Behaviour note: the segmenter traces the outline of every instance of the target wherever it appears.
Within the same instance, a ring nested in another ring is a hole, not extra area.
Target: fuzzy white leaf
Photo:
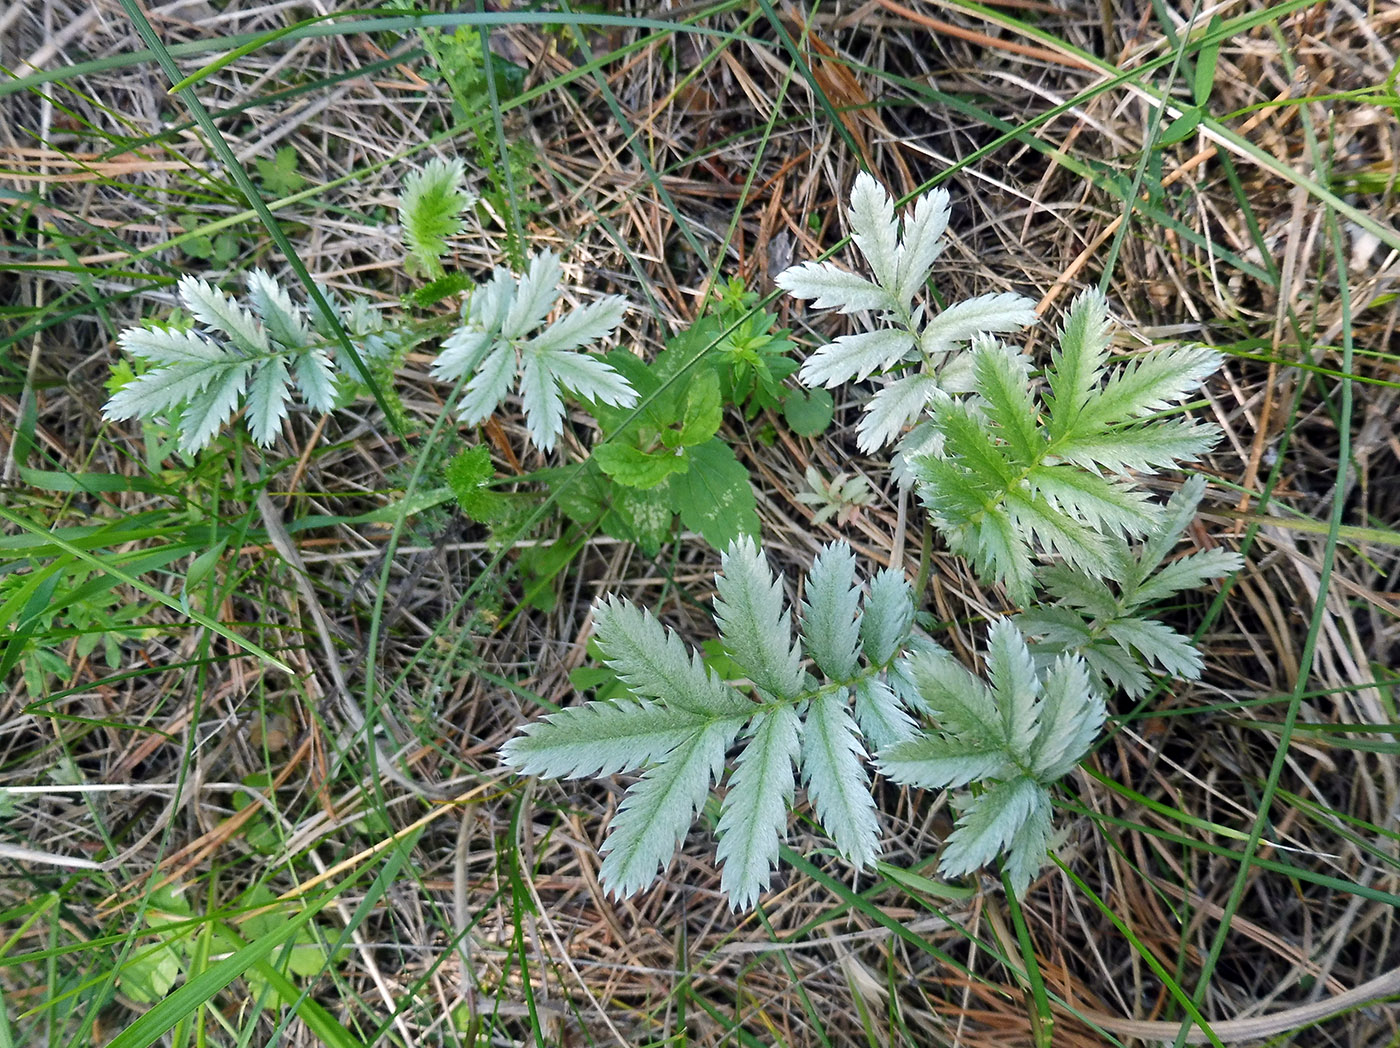
[[[938,789],[962,786],[974,781],[1004,776],[1015,771],[1004,748],[986,740],[975,743],[941,735],[920,734],[899,742],[880,753],[879,766],[881,773],[895,783],[926,789]]]
[[[894,213],[893,200],[882,186],[868,173],[862,171],[856,178],[851,192],[849,218],[852,239],[868,263],[877,283],[887,290],[893,291],[897,284],[898,270],[898,228]]]
[[[527,428],[535,445],[546,451],[551,450],[558,436],[563,431],[564,407],[562,397],[557,382],[540,354],[522,355],[520,366],[520,394]]]
[[[255,441],[263,447],[270,447],[276,437],[282,421],[287,416],[287,404],[290,398],[289,375],[284,358],[277,356],[262,363],[257,369],[248,388],[246,419],[250,431]]]
[[[867,676],[855,684],[855,715],[862,735],[878,753],[895,744],[912,737],[915,733],[915,723],[906,711],[894,690],[882,681]]]
[[[801,617],[801,627],[807,653],[827,677],[835,681],[845,680],[854,674],[857,664],[857,648],[860,637],[859,607],[860,595],[855,585],[855,557],[844,540],[828,545],[819,553],[807,578]]]
[[[913,622],[915,612],[911,587],[901,572],[888,568],[877,573],[870,583],[869,593],[864,602],[860,628],[861,641],[866,656],[872,664],[879,666],[887,664],[900,650]]]
[[[939,872],[946,877],[959,877],[970,873],[989,863],[999,852],[1013,841],[1039,806],[1037,795],[1043,792],[1041,787],[1029,777],[1018,777],[992,786],[979,796],[967,798],[956,828],[949,837],[939,863]]]
[[[619,407],[630,407],[636,403],[637,395],[627,380],[603,359],[586,353],[547,350],[534,352],[535,357],[553,379],[580,397]],[[531,355],[528,343],[522,351],[522,356]]]
[[[473,329],[495,334],[501,334],[508,314],[517,296],[517,280],[507,268],[498,266],[493,270],[492,275],[487,282],[474,289],[468,300],[463,305],[462,315],[464,321]]]
[[[835,308],[846,314],[867,310],[892,310],[895,306],[894,297],[883,288],[858,275],[843,269],[830,262],[808,261],[789,268],[775,278],[776,285],[798,299],[812,299],[815,307],[821,309]]]
[[[857,728],[841,696],[827,692],[812,698],[804,722],[801,757],[804,782],[820,823],[846,858],[863,867],[871,866],[879,853],[879,827],[875,805],[869,791],[869,779],[864,767],[865,753],[857,738]]]
[[[544,251],[532,258],[524,275],[520,278],[512,301],[502,324],[502,338],[518,339],[543,323],[558,297],[558,289],[562,276],[559,255],[550,251]]]
[[[474,374],[486,356],[496,344],[492,332],[463,326],[456,329],[442,344],[441,351],[432,366],[432,374],[442,381],[454,383],[465,375]]]
[[[181,300],[200,323],[213,330],[226,334],[244,354],[259,355],[271,351],[266,332],[249,311],[239,306],[231,297],[202,280],[188,276],[180,278],[178,285]]]
[[[607,337],[620,325],[627,308],[627,300],[621,296],[609,296],[573,310],[551,324],[521,347],[523,352],[551,351],[561,353],[572,351]]]
[[[515,375],[517,362],[515,350],[509,344],[497,345],[481,364],[467,384],[459,410],[459,414],[463,422],[474,425],[484,421],[508,393]]]
[[[894,366],[915,348],[914,336],[904,329],[880,329],[841,337],[831,343],[820,347],[805,361],[799,372],[799,380],[808,387],[823,385],[833,388],[853,379],[857,381],[863,380],[873,372]]]
[[[1002,720],[1004,744],[1011,753],[1019,756],[1027,752],[1035,739],[1040,707],[1041,684],[1026,641],[1009,619],[998,619],[990,628],[988,637],[987,670]]]
[[[914,297],[923,287],[936,260],[944,248],[943,239],[950,217],[949,195],[945,189],[937,188],[921,196],[916,202],[905,224],[902,242],[898,250],[897,273],[894,289],[895,295],[902,307],[907,310]]]
[[[294,304],[289,294],[278,282],[262,269],[255,268],[248,274],[247,286],[253,310],[262,320],[267,334],[287,350],[297,350],[309,346],[314,336],[303,311]]]
[[[958,344],[969,341],[979,335],[1019,331],[1037,321],[1033,300],[1019,294],[1004,292],[984,295],[956,303],[929,320],[922,332],[920,340],[922,351],[929,354],[949,351]]]
[[[1083,756],[1103,725],[1106,715],[1104,704],[1093,689],[1084,660],[1077,657],[1060,657],[1044,677],[1044,694],[1039,731],[1029,753],[1029,766],[1040,781],[1048,784],[1068,773]]]
[[[939,387],[938,378],[921,372],[896,379],[875,393],[866,406],[857,427],[857,444],[861,451],[870,454],[895,440],[905,428],[916,420]]]
[[[182,451],[193,453],[205,447],[222,426],[232,416],[245,389],[245,385],[253,366],[250,362],[230,367],[217,376],[204,391],[190,398],[181,416],[179,446]]]
[[[1036,493],[1044,497],[1051,507],[1091,526],[1101,535],[1112,534],[1141,535],[1154,531],[1160,521],[1160,511],[1145,492],[1124,481],[1112,481],[1080,469],[1060,466],[1039,466],[1030,470],[1026,479]]]
[[[798,717],[791,706],[780,706],[759,714],[753,721],[752,736],[738,759],[726,793],[717,830],[719,837],[716,857],[724,866],[720,885],[734,910],[750,908],[769,884],[795,791],[794,764],[800,749]]]
[[[1018,898],[1024,895],[1032,881],[1043,866],[1048,849],[1052,830],[1051,805],[1048,793],[1042,789],[1036,792],[1022,825],[1011,843],[1004,864],[1012,893]]]
[[[619,897],[630,896],[650,885],[659,871],[671,859],[723,767],[724,753],[737,733],[737,723],[721,722],[702,729],[669,753],[665,761],[652,766],[628,792],[611,824],[609,835],[601,850],[607,855],[600,870],[600,880],[607,891]]]
[[[221,364],[243,359],[215,342],[195,332],[161,328],[155,329],[131,328],[118,335],[118,343],[128,353],[153,363],[169,365],[196,364]]]
[[[748,537],[740,537],[723,554],[714,609],[725,649],[757,687],[778,698],[794,698],[803,691],[803,673],[800,663],[800,650],[792,640],[790,615],[784,601],[781,578],[774,579],[763,554]]]
[[[924,703],[937,719],[940,727],[970,743],[984,741],[1006,750],[1005,725],[991,690],[949,655],[940,649],[937,653],[921,652],[909,659],[908,667]]]
[[[615,774],[658,761],[717,722],[717,717],[678,706],[641,700],[609,700],[569,707],[527,725],[501,748],[500,755],[504,763],[523,774],[551,778],[592,777]],[[732,728],[737,731],[743,720],[736,716]]]
[[[336,397],[334,367],[325,351],[321,349],[314,349],[299,356],[296,368],[296,384],[305,403],[314,410],[328,413],[334,409]]]
[[[245,374],[252,364],[237,362],[185,365],[176,365],[148,372],[129,382],[110,398],[104,409],[104,417],[112,421],[138,417],[150,418],[170,411],[201,393],[217,378],[227,373],[231,367]]]
[[[755,707],[742,695],[722,682],[701,660],[698,654],[689,652],[677,634],[663,626],[650,612],[614,598],[596,604],[594,611],[595,635],[605,661],[634,694],[644,698],[658,699],[673,707],[704,716],[723,716],[752,713]]]

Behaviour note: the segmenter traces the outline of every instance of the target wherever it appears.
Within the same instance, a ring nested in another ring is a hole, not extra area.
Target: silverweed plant
[[[870,767],[905,786],[956,790],[957,823],[940,854],[939,871],[950,878],[970,874],[1000,856],[1011,891],[1023,894],[1045,861],[1052,836],[1052,788],[1083,759],[1103,726],[1111,694],[1144,695],[1154,672],[1182,680],[1200,676],[1201,656],[1189,639],[1150,616],[1157,601],[1240,568],[1238,555],[1215,549],[1168,561],[1201,500],[1205,481],[1195,477],[1161,506],[1138,479],[1208,453],[1220,436],[1217,426],[1183,417],[1183,405],[1220,366],[1220,355],[1201,347],[1157,348],[1112,364],[1107,300],[1097,291],[1081,294],[1067,312],[1047,367],[1038,373],[1025,353],[990,336],[1019,331],[1037,319],[1029,299],[1008,292],[982,296],[935,311],[920,301],[949,223],[948,195],[938,189],[916,200],[902,226],[889,195],[867,174],[857,178],[848,215],[852,240],[869,268],[869,278],[827,261],[801,263],[777,277],[778,286],[821,307],[870,317],[869,330],[823,344],[802,364],[800,381],[829,387],[882,375],[856,430],[866,452],[897,441],[899,463],[943,541],[1018,610],[989,622],[982,678],[914,628],[913,591],[896,571],[879,572],[862,598],[851,552],[841,543],[823,549],[806,580],[796,642],[779,580],[747,539],[727,549],[717,581],[715,611],[722,649],[746,679],[725,683],[648,612],[610,597],[594,609],[598,647],[631,696],[566,709],[527,726],[501,750],[505,763],[523,773],[551,777],[601,776],[641,768],[610,826],[601,873],[605,887],[621,896],[646,888],[669,860],[724,771],[727,750],[738,747],[717,823],[722,888],[735,908],[751,907],[768,884],[799,776],[815,814],[843,857],[863,868],[879,855],[879,814],[870,795]]]
[[[111,420],[170,418],[178,433],[178,447],[189,455],[203,449],[242,406],[249,432],[260,446],[270,446],[289,411],[294,387],[308,408],[322,413],[333,410],[350,379],[338,355],[339,335],[347,336],[365,361],[385,362],[399,346],[417,337],[405,323],[387,325],[362,295],[343,306],[322,286],[332,317],[309,316],[275,278],[259,269],[248,276],[246,306],[204,281],[188,276],[179,281],[179,299],[193,323],[133,328],[122,333],[118,342],[128,354],[145,362],[147,371],[125,382],[108,401],[104,414]],[[547,452],[563,431],[566,390],[584,400],[616,407],[633,407],[638,397],[628,381],[603,359],[581,350],[613,334],[628,307],[622,296],[607,296],[573,309],[559,309],[563,277],[559,256],[546,250],[531,257],[520,277],[499,266],[481,285],[445,273],[441,260],[463,227],[462,214],[476,204],[478,196],[466,186],[463,163],[434,160],[407,177],[398,212],[407,254],[414,267],[436,278],[432,286],[464,291],[460,324],[443,342],[432,373],[444,382],[465,384],[458,414],[466,424],[481,424],[518,387],[530,440]]]

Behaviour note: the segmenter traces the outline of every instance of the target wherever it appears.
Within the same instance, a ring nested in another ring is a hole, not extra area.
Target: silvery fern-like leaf
[[[898,226],[894,212],[893,200],[883,187],[868,173],[862,172],[857,175],[852,189],[848,214],[852,240],[861,252],[880,286],[891,291],[897,287],[899,259],[898,248]]]
[[[621,296],[608,296],[573,310],[551,324],[523,345],[522,352],[538,352],[549,351],[562,357],[583,346],[608,337],[621,323],[627,308],[627,300]]]
[[[466,187],[465,166],[460,159],[449,161],[434,157],[421,169],[407,175],[399,205],[399,212],[405,243],[413,257],[428,269],[442,274],[438,261],[448,250],[447,238],[460,232],[462,227],[461,214],[477,202],[477,195]]]
[[[562,274],[559,256],[552,251],[544,251],[532,257],[523,276],[519,278],[513,299],[502,323],[502,337],[509,339],[521,338],[543,322],[557,300]]]
[[[631,407],[637,402],[637,395],[625,379],[601,358],[587,354],[557,350],[535,350],[542,368],[553,378],[555,384],[569,390],[582,399],[591,400],[618,407]],[[522,355],[529,354],[528,346],[522,350]]]
[[[1075,520],[1087,523],[1102,535],[1143,535],[1151,532],[1159,525],[1160,513],[1147,494],[1125,482],[1111,480],[1075,468],[1042,465],[1030,468],[1026,478],[1036,494],[1044,498],[1051,508]]]
[[[1052,782],[1071,771],[1084,755],[1102,727],[1106,714],[1105,706],[1093,688],[1083,659],[1063,657],[1057,659],[1044,678],[1044,695],[1038,733],[1024,758],[1034,775],[1043,783]]]
[[[931,734],[920,734],[899,742],[880,753],[879,771],[893,782],[930,789],[937,789],[963,786],[972,782],[1014,774],[1015,768],[1004,747],[986,739],[971,741],[956,737]]]
[[[860,637],[865,654],[873,665],[886,665],[902,647],[912,625],[915,613],[912,589],[902,573],[888,568],[877,573],[870,582],[868,595],[864,601],[860,624]]]
[[[1037,413],[1029,390],[1030,374],[1029,362],[1023,354],[999,343],[981,341],[973,348],[972,355],[975,384],[983,411],[997,436],[1005,442],[1014,461],[1024,463],[1035,462],[1044,449],[1045,441],[1037,426]]]
[[[598,874],[605,889],[619,898],[634,894],[652,883],[659,870],[669,863],[722,769],[725,751],[738,733],[738,723],[721,721],[699,730],[669,753],[667,761],[651,766],[623,798],[602,849],[606,856]]]
[[[818,348],[804,363],[799,372],[799,380],[808,387],[822,385],[833,388],[851,380],[862,381],[873,372],[889,368],[898,363],[915,348],[914,336],[906,330],[885,328],[853,335],[842,336],[831,343]]]
[[[315,335],[306,319],[305,312],[295,305],[287,291],[270,274],[256,268],[248,274],[247,283],[249,299],[255,313],[262,321],[268,335],[286,350],[302,350],[315,340]]]
[[[943,250],[943,240],[950,218],[949,194],[940,187],[922,195],[915,203],[905,223],[902,240],[897,252],[897,273],[893,290],[901,308],[907,311],[916,294],[921,290],[928,279],[933,265]]]
[[[494,344],[489,354],[481,361],[467,385],[459,407],[459,415],[462,421],[468,424],[477,424],[486,420],[508,393],[517,371],[517,356],[514,348],[507,344]]]
[[[842,855],[863,868],[872,865],[879,852],[879,825],[875,805],[869,791],[869,780],[863,764],[865,754],[858,740],[856,725],[842,697],[827,691],[810,700],[803,723],[801,762],[804,782],[820,823],[836,844]]]
[[[929,320],[921,332],[920,347],[925,354],[944,353],[981,335],[1016,332],[1038,321],[1033,300],[1014,293],[1004,292],[979,296],[953,304]]]
[[[1125,617],[1113,621],[1105,627],[1106,636],[1126,650],[1155,665],[1172,677],[1184,680],[1194,680],[1199,678],[1202,668],[1201,655],[1189,639],[1162,622],[1141,617]]]
[[[248,388],[246,412],[248,427],[255,441],[265,447],[270,446],[277,434],[281,420],[286,417],[290,397],[288,368],[281,357],[274,357],[261,365],[256,371]]]
[[[723,555],[714,608],[725,650],[759,688],[778,698],[791,699],[802,692],[804,683],[799,648],[792,640],[790,615],[784,600],[781,577],[775,580],[761,551],[748,537],[741,537]]]
[[[125,331],[118,340],[124,350],[154,366],[113,394],[103,413],[109,419],[152,418],[178,413],[178,448],[189,455],[203,449],[246,398],[245,421],[255,441],[270,446],[288,412],[293,372],[304,400],[314,409],[328,411],[334,406],[334,368],[326,346],[287,292],[269,274],[257,269],[248,277],[250,311],[205,282],[187,276],[179,282],[181,300],[205,332],[152,329]]]
[[[256,356],[271,351],[266,332],[249,311],[239,306],[231,297],[202,280],[185,275],[178,283],[180,299],[196,320],[208,328],[226,335],[235,346],[245,354]]]
[[[966,799],[955,830],[949,837],[939,862],[939,872],[946,877],[964,876],[991,862],[1003,849],[1011,845],[1041,805],[1039,795],[1044,792],[1043,787],[1029,777],[1021,776],[994,784],[980,795]]]
[[[725,719],[683,707],[638,699],[596,701],[564,709],[530,724],[501,748],[502,761],[523,774],[555,778],[589,777],[616,774],[665,759],[675,749],[721,721],[736,732],[744,720],[742,715]]]
[[[1044,865],[1052,831],[1052,815],[1050,798],[1046,790],[1040,789],[1035,794],[1021,826],[1015,835],[1007,851],[1004,867],[1013,894],[1018,897],[1023,896],[1034,878]]]
[[[308,351],[301,356],[296,365],[296,384],[303,399],[313,410],[328,413],[334,409],[336,397],[334,367],[324,349],[315,348]]]
[[[1200,588],[1212,580],[1226,576],[1240,570],[1244,562],[1240,554],[1222,549],[1208,549],[1183,557],[1164,566],[1133,592],[1134,603],[1138,606],[1154,603],[1180,592]]]
[[[186,453],[192,454],[205,447],[219,430],[232,416],[245,390],[248,379],[254,369],[252,364],[238,363],[232,365],[213,379],[203,391],[190,397],[180,417],[178,447]]]
[[[1005,724],[992,690],[945,651],[939,649],[935,652],[921,652],[910,658],[908,663],[910,672],[926,707],[937,720],[941,729],[983,749],[983,743],[1008,751]]]
[[[868,403],[857,425],[857,444],[862,452],[869,454],[892,442],[919,417],[939,386],[938,378],[921,372],[895,379],[874,394]]]
[[[716,856],[723,865],[721,887],[734,910],[750,909],[770,883],[772,869],[777,865],[780,845],[795,790],[794,765],[800,751],[799,720],[793,707],[778,707],[756,715],[749,740],[730,779],[717,829],[719,839]]]
[[[1011,753],[1017,755],[1026,753],[1035,739],[1041,710],[1039,701],[1042,688],[1030,651],[1023,636],[1010,620],[1002,619],[992,624],[988,635],[987,672],[1003,722],[1003,745]]]
[[[877,753],[914,735],[916,728],[913,719],[905,709],[897,693],[887,684],[877,679],[868,677],[858,681],[854,688],[855,701],[854,706],[856,719],[863,737],[868,740]]]
[[[841,681],[851,677],[857,666],[860,635],[859,607],[860,595],[855,586],[855,558],[847,544],[841,541],[828,545],[819,553],[807,578],[801,617],[801,629],[807,652],[826,676],[835,681]]]
[[[521,353],[519,380],[520,397],[528,431],[534,444],[544,450],[550,450],[563,429],[564,407],[561,389],[554,376],[547,368],[547,361],[543,354],[527,354]]]
[[[562,272],[557,254],[546,251],[532,258],[523,277],[515,278],[502,267],[472,293],[463,309],[463,324],[445,340],[432,372],[440,380],[455,382],[470,374],[458,412],[463,422],[474,425],[485,421],[518,381],[527,429],[534,444],[550,451],[564,427],[563,391],[567,389],[582,398],[622,407],[634,405],[637,397],[629,383],[604,360],[578,352],[582,346],[613,333],[621,320],[627,304],[620,296],[610,296],[571,311],[532,336],[557,301]]]
[[[667,629],[649,612],[614,598],[607,598],[594,608],[595,635],[606,664],[616,672],[620,680],[637,696],[664,701],[669,705],[703,716],[728,716],[752,711],[752,706],[742,695],[722,682],[681,640],[674,632]]]
[[[891,292],[868,280],[828,262],[808,261],[789,268],[775,278],[775,283],[793,297],[813,301],[814,308],[825,309],[834,308],[845,314],[869,310],[890,310],[895,308],[895,299]]]

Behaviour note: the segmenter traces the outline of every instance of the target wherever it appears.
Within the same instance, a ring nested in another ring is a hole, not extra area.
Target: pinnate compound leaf
[[[608,337],[621,323],[627,308],[627,300],[621,296],[608,296],[571,311],[548,326],[524,344],[523,351],[548,351],[564,354]]]
[[[605,889],[619,898],[632,895],[649,885],[674,854],[723,767],[724,755],[742,724],[737,719],[712,723],[698,730],[668,754],[666,760],[650,767],[624,797],[601,850],[607,855],[598,874]]]
[[[1101,291],[1092,288],[1076,298],[1065,318],[1057,345],[1051,352],[1052,364],[1047,376],[1051,392],[1047,399],[1050,408],[1048,432],[1050,440],[1058,445],[1069,433],[1082,430],[1078,420],[1098,386],[1107,360],[1110,335],[1107,300]]]
[[[1010,753],[1019,755],[1027,752],[1036,736],[1041,686],[1030,651],[1023,636],[1010,620],[1000,619],[991,626],[988,637],[987,672],[1002,717],[1004,746]]]
[[[802,611],[802,632],[808,654],[827,677],[839,681],[849,678],[856,670],[860,635],[859,609],[860,595],[855,586],[855,557],[846,543],[842,541],[828,545],[819,553],[807,578]]]
[[[873,395],[857,425],[857,445],[864,453],[871,453],[892,442],[919,417],[939,387],[937,377],[920,372],[893,380]]]
[[[724,865],[720,884],[734,910],[750,909],[770,882],[772,869],[777,865],[780,843],[786,828],[788,811],[795,793],[794,763],[800,753],[799,722],[795,709],[783,705],[761,713],[754,718],[751,736],[729,781],[717,829],[718,835],[717,859]]]
[[[896,744],[880,753],[879,764],[880,772],[896,783],[932,789],[962,786],[975,781],[1004,776],[1016,767],[1009,763],[1005,748],[987,739],[967,741],[960,738],[933,734],[920,734]]]
[[[785,602],[781,578],[774,578],[762,551],[746,536],[731,544],[723,555],[714,608],[725,650],[757,686],[777,698],[792,699],[803,691],[804,681],[799,648],[792,640],[791,617]]]
[[[1061,656],[1044,677],[1044,697],[1038,732],[1027,755],[1029,766],[1040,781],[1050,783],[1068,773],[1085,754],[1104,723],[1107,710],[1092,686],[1086,666],[1082,659]]]
[[[858,740],[858,731],[842,696],[827,691],[811,699],[804,719],[801,758],[804,783],[820,823],[846,858],[862,867],[871,866],[879,853],[879,825],[875,805],[869,791],[869,779],[864,767],[865,753]]]
[[[235,346],[245,354],[254,356],[268,353],[271,349],[265,329],[256,321],[251,312],[241,307],[227,294],[204,281],[190,276],[184,276],[178,283],[180,298],[188,310],[199,322],[212,331],[226,335]]]

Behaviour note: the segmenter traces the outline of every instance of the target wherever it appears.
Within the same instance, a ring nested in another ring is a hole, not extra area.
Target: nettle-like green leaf
[[[561,710],[527,726],[500,751],[504,762],[522,773],[553,777],[596,776],[643,768],[640,780],[630,787],[609,829],[600,876],[608,890],[624,897],[648,886],[673,854],[724,768],[725,750],[737,744],[740,750],[720,808],[718,857],[723,864],[721,886],[734,908],[750,908],[769,883],[800,775],[819,820],[846,859],[868,867],[879,851],[878,814],[870,794],[864,733],[889,743],[913,736],[913,721],[893,684],[892,668],[907,644],[914,611],[909,584],[889,570],[876,576],[862,601],[854,557],[843,542],[825,547],[808,576],[797,639],[781,576],[773,576],[760,549],[742,538],[724,552],[714,606],[724,658],[745,679],[727,684],[648,612],[610,597],[595,608],[596,641],[604,660],[628,691],[628,697],[595,701]],[[802,668],[804,653],[825,676],[819,680]]]
[[[939,790],[981,783],[981,792],[959,798],[960,817],[940,859],[940,872],[949,877],[969,874],[1004,852],[1012,889],[1020,895],[1043,864],[1051,829],[1049,788],[1078,764],[1101,728],[1107,713],[1082,658],[1061,656],[1048,666],[1038,667],[1024,637],[1009,619],[992,624],[986,657],[987,684],[938,649],[918,653],[909,659],[910,673],[935,722],[935,731],[914,735],[880,752],[879,769],[896,783]]]
[[[857,427],[858,445],[868,453],[889,443],[918,418],[935,389],[949,388],[940,375],[956,358],[961,346],[981,334],[1015,332],[1037,320],[1031,299],[1007,292],[979,296],[953,305],[926,318],[926,306],[914,305],[943,249],[950,213],[948,192],[938,188],[917,198],[900,228],[891,197],[869,174],[861,173],[854,182],[848,218],[851,237],[873,275],[873,280],[849,272],[832,262],[803,262],[778,275],[775,283],[796,298],[813,300],[814,306],[849,313],[872,311],[878,314],[874,330],[842,336],[816,349],[798,372],[805,385],[834,387],[881,372],[897,374],[913,364],[914,369],[885,388],[871,401]]]
[[[504,267],[497,267],[489,280],[474,290],[462,307],[463,324],[445,340],[432,372],[443,381],[456,382],[469,375],[458,411],[463,422],[474,425],[485,421],[514,387],[518,387],[530,437],[541,449],[550,450],[563,429],[565,389],[580,398],[618,407],[632,407],[638,398],[633,388],[607,361],[578,350],[609,336],[622,321],[627,301],[620,296],[608,296],[569,311],[548,325],[544,322],[558,300],[562,272],[558,255],[546,251],[532,257],[525,274],[516,278]]]
[[[1136,550],[1120,539],[1109,539],[1110,554],[1116,567],[1111,582],[1067,564],[1051,565],[1037,577],[1054,602],[1023,611],[1015,620],[1021,630],[1036,641],[1031,648],[1042,664],[1065,652],[1082,657],[1092,672],[1101,680],[1135,698],[1145,695],[1151,683],[1147,670],[1186,680],[1198,679],[1202,667],[1200,654],[1190,639],[1160,621],[1148,617],[1151,606],[1178,593],[1195,589],[1238,570],[1244,562],[1239,554],[1221,549],[1202,550],[1162,565],[1191,523],[1205,490],[1205,479],[1194,475],[1166,503],[1163,525]]]
[[[1015,350],[990,340],[978,341],[971,354],[976,396],[962,401],[938,394],[932,403],[932,423],[942,447],[913,457],[911,466],[921,497],[952,549],[968,558],[985,577],[1005,584],[1012,600],[1028,603],[1036,581],[1036,557],[1050,554],[1085,577],[1114,576],[1118,553],[1127,541],[1156,534],[1161,524],[1162,512],[1122,469],[1148,470],[1205,454],[1220,436],[1217,426],[1155,417],[1188,397],[1219,366],[1219,354],[1200,348],[1152,350],[1112,372],[1107,367],[1109,329],[1106,300],[1097,291],[1080,295],[1070,310],[1046,376],[1049,391],[1042,410],[1033,398],[1029,361]]]
[[[247,276],[248,308],[201,279],[185,276],[178,283],[180,302],[196,321],[193,330],[157,326],[127,329],[118,337],[119,344],[130,355],[144,360],[151,367],[116,391],[105,405],[104,417],[113,420],[175,416],[181,450],[192,454],[205,447],[242,404],[250,434],[262,447],[270,446],[288,412],[293,386],[311,409],[327,413],[334,407],[336,374],[327,335],[309,322],[306,314],[274,278],[257,268]]]

